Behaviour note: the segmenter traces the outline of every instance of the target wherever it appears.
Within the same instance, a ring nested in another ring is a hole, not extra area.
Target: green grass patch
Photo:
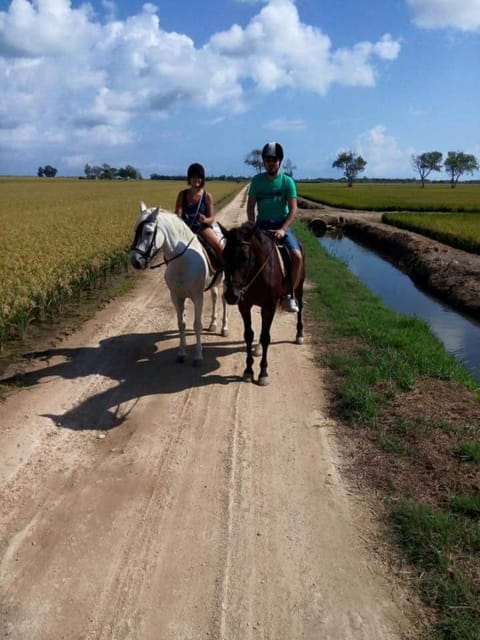
[[[453,515],[440,512],[427,505],[420,504],[412,500],[400,502],[392,511],[392,522],[399,542],[414,565],[421,568],[420,581],[422,591],[428,600],[436,605],[442,616],[435,629],[435,637],[447,640],[480,640],[480,603],[474,585],[474,576],[462,567],[460,560],[464,560],[470,553],[472,562],[475,562],[475,548],[469,548],[468,542],[478,537],[473,526],[464,522]]]
[[[455,495],[452,499],[451,503],[451,507],[454,512],[467,515],[473,517],[480,518],[480,491],[476,493],[468,495]]]
[[[468,441],[460,444],[457,450],[457,454],[459,458],[465,461],[476,464],[480,464],[480,441]]]
[[[347,209],[360,209],[378,211],[464,211],[480,211],[480,184],[460,184],[453,190],[448,183],[431,183],[422,188],[420,183],[369,183],[360,181],[355,183],[350,189],[345,182],[320,182],[316,183],[298,182],[297,187],[299,195],[308,199],[324,204]]]
[[[307,228],[297,222],[294,229],[305,248],[307,259],[307,276],[311,284],[307,291],[309,320],[320,362],[329,368],[328,382],[332,401],[332,410],[347,426],[346,435],[351,441],[357,473],[379,498],[387,512],[393,539],[400,545],[417,573],[417,584],[423,598],[437,616],[431,637],[440,640],[480,640],[480,587],[477,574],[480,545],[480,526],[478,522],[478,495],[472,492],[479,457],[480,411],[480,387],[462,364],[449,354],[423,321],[391,311],[353,275],[343,263],[326,252]]]

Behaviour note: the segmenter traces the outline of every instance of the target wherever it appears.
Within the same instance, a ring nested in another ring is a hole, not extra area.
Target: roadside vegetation
[[[104,282],[109,274],[127,269],[129,246],[133,237],[133,226],[138,215],[139,201],[143,200],[149,205],[158,204],[167,209],[173,209],[177,193],[187,183],[179,181],[104,181],[64,179],[20,178],[0,178],[0,307],[0,351],[9,340],[24,336],[31,323],[47,320],[57,315],[68,301]],[[207,184],[219,209],[243,186],[234,182],[212,181]]]
[[[420,182],[366,182],[358,181],[353,188],[348,188],[347,182],[297,182],[298,195],[319,203],[346,209],[355,209],[388,212],[387,211],[462,212],[480,212],[480,183],[460,183],[456,189],[452,189],[448,183],[428,183],[423,189]]]
[[[326,253],[306,228],[297,222],[296,231],[305,245],[308,263],[308,278],[314,285],[308,292],[308,316],[320,365],[326,368],[332,411],[345,427],[338,432],[348,450],[352,476],[366,488],[383,513],[392,544],[398,544],[411,565],[412,586],[417,587],[434,614],[432,636],[438,640],[480,640],[480,576],[478,572],[480,548],[480,386],[460,363],[446,352],[439,341],[422,321],[388,310],[378,298],[353,276],[342,262]]]

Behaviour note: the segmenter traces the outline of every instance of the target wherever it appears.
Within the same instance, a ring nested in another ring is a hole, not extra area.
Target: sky
[[[348,151],[361,155],[367,163],[363,176],[374,178],[415,178],[410,158],[426,151],[464,151],[480,158],[480,0],[223,0],[181,1],[93,0],[87,2],[60,0],[0,0],[0,175],[36,175],[39,166],[56,166],[59,176],[83,176],[85,165],[135,166],[146,179],[152,174],[185,175],[189,163],[202,162],[209,176],[254,174],[244,160],[248,153],[270,141],[279,141],[293,164],[295,179],[342,176],[332,165],[339,152]],[[430,177],[447,178],[446,174],[434,174]]]

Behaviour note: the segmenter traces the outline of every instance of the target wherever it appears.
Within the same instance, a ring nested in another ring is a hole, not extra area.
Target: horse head
[[[264,261],[268,259],[273,241],[252,222],[247,222],[238,228],[234,228],[227,232],[225,248],[223,254],[226,285],[225,297],[228,304],[238,304],[251,284],[260,272]]]
[[[131,246],[130,261],[132,265],[135,269],[145,269],[148,263],[159,249],[161,245],[158,242],[158,228],[157,223],[160,207],[148,208],[143,201],[140,204],[140,212],[135,225],[134,231],[135,235]]]

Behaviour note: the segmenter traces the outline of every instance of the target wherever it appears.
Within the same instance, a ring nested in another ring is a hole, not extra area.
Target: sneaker
[[[283,298],[282,303],[282,307],[285,311],[294,313],[298,313],[299,309],[298,304],[295,298],[290,295],[288,295]]]

